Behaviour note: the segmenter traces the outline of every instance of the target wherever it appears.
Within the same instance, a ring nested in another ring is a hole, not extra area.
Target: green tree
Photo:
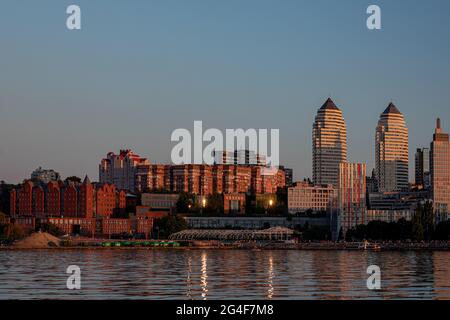
[[[433,207],[431,202],[428,201],[423,204],[419,202],[416,209],[412,222],[413,226],[412,227],[412,235],[414,240],[420,241],[425,240],[429,240],[433,239],[434,227],[434,214]]]
[[[72,182],[77,183],[81,183],[82,180],[80,180],[82,179],[76,176],[71,176],[67,177],[64,181],[66,183]]]
[[[197,212],[199,208],[196,199],[195,195],[194,195],[190,193],[184,192],[180,194],[176,204],[177,212],[184,212],[182,213],[191,212]]]
[[[208,213],[219,214],[223,214],[224,210],[223,203],[223,197],[221,194],[216,193],[209,195],[207,198],[206,208],[205,208],[204,212]]]
[[[331,239],[331,233],[328,226],[309,226],[303,231],[302,235],[302,239],[307,240],[327,240]]]
[[[170,216],[163,217],[155,221],[155,230],[157,238],[167,239],[171,234],[187,229],[188,225],[185,219],[176,215],[168,215]]]
[[[417,241],[421,241],[424,240],[424,233],[423,229],[422,224],[418,223],[414,223],[412,229],[412,235],[413,239]]]

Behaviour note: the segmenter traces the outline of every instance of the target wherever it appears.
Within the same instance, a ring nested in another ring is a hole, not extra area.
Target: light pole
[[[201,214],[203,214],[203,210],[206,206],[206,199],[204,196],[202,199],[202,203]]]
[[[273,201],[271,198],[268,203],[268,207],[266,209],[266,214],[268,214],[268,210],[272,207],[273,203]]]

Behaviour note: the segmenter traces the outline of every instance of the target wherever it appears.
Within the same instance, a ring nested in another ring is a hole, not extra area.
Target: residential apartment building
[[[31,173],[31,180],[35,181],[39,181],[43,183],[48,183],[51,181],[56,181],[60,180],[60,174],[57,172],[51,169],[42,169],[42,167],[39,167]]]
[[[31,181],[25,181],[19,189],[13,189],[10,193],[10,215],[13,217],[35,217],[39,218],[50,217],[65,217],[92,218],[97,216],[104,217],[109,217],[116,213],[123,213],[126,207],[126,192],[123,190],[117,190],[114,185],[102,184],[94,187],[87,176],[82,183],[78,183],[70,182],[64,183],[60,181],[56,182],[51,181],[47,184],[35,184]]]
[[[120,150],[120,154],[114,154],[113,152],[109,152],[106,158],[102,159],[99,166],[99,179],[100,183],[105,183],[114,184],[118,189],[122,189],[134,192],[136,188],[136,177],[139,171],[139,167],[149,165],[149,161],[145,158],[143,158],[129,150]]]
[[[149,192],[162,190],[175,193],[186,192],[203,195],[208,195],[214,193],[250,193],[254,194],[267,193],[275,193],[279,187],[284,187],[286,183],[286,176],[284,170],[280,169],[275,170],[272,174],[266,174],[266,168],[261,166],[235,165],[226,165],[185,164],[181,165],[155,165],[141,166],[138,170],[138,174],[136,180],[141,185],[136,188],[137,191],[144,190]]]
[[[366,224],[366,165],[361,163],[346,163],[342,162],[339,166],[338,204],[339,212],[339,218],[338,231],[341,227],[342,229],[344,237],[347,230],[361,224]]]
[[[310,210],[317,212],[318,211],[325,211],[333,205],[333,201],[337,195],[337,190],[331,184],[325,185],[314,185],[307,182],[298,182],[294,184],[294,186],[288,188],[288,209],[289,213],[293,214]]]

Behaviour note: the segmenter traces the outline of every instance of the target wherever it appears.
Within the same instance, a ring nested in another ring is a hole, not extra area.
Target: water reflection
[[[450,299],[450,252],[421,252],[299,251],[198,250],[50,250],[24,251],[0,251],[0,299],[182,299],[382,299]],[[78,291],[66,289],[66,267],[72,264],[79,265],[82,271],[82,289]],[[367,267],[373,264],[381,266],[381,290],[373,291],[366,288]]]
[[[208,291],[208,286],[207,277],[208,279],[207,270],[207,256],[206,252],[203,252],[201,258],[202,265],[201,268],[201,279],[202,297],[205,301],[206,300]]]
[[[188,299],[192,299],[192,292],[191,294],[192,288],[192,282],[191,278],[192,270],[192,258],[190,257],[188,257],[187,262],[187,288],[186,297],[187,295]]]
[[[267,297],[270,299],[274,298],[273,297],[274,289],[273,285],[274,271],[273,262],[273,258],[270,254],[269,258],[268,275],[268,284]]]

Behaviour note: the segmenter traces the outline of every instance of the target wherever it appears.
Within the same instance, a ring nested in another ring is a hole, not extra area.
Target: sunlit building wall
[[[339,179],[338,196],[339,218],[339,229],[342,228],[344,237],[347,230],[361,224],[366,224],[366,165],[361,163],[346,163],[342,162],[339,166]]]
[[[346,125],[341,111],[329,97],[318,111],[313,125],[312,136],[312,152],[313,178],[314,184],[321,185],[331,184],[337,187],[339,171],[339,163],[347,161],[347,144]]]
[[[394,104],[390,103],[381,115],[376,129],[375,140],[375,163],[376,177],[379,192],[395,192],[408,190],[409,186],[408,159],[408,130],[403,116]]]
[[[441,128],[440,119],[437,119],[436,128],[430,148],[430,159],[431,185],[432,197],[435,210],[438,219],[447,219],[450,207],[450,149],[449,134],[443,132]]]

